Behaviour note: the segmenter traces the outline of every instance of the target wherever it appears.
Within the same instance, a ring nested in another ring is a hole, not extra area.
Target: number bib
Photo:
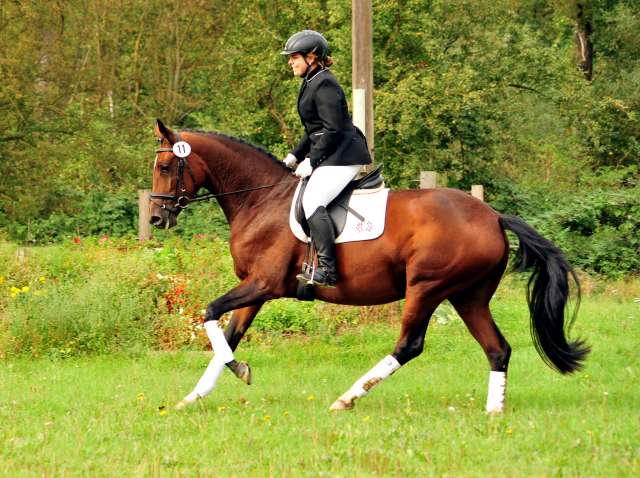
[[[173,145],[173,153],[177,156],[181,158],[187,157],[190,153],[191,152],[191,148],[189,144],[188,143],[183,141],[179,141]]]

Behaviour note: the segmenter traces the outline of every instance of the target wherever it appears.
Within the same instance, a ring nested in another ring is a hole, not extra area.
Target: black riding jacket
[[[313,168],[330,165],[335,166],[345,165],[368,164],[372,162],[363,133],[353,125],[348,109],[344,93],[338,81],[329,70],[317,68],[303,80],[298,96],[297,105],[301,121],[305,128],[305,132],[299,142],[292,151],[298,163],[308,157]]]

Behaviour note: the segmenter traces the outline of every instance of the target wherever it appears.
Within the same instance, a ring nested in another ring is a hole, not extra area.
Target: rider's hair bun
[[[323,63],[326,68],[330,67],[333,65],[333,61],[331,57],[329,56],[328,56],[324,59]]]

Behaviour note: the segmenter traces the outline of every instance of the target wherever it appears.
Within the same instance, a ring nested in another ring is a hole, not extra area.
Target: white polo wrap
[[[219,326],[219,321],[208,321],[203,325],[206,331],[213,349],[216,358],[224,364],[225,364],[235,359],[232,351],[225,338],[222,330]]]
[[[202,377],[194,389],[194,391],[200,398],[204,398],[213,391],[226,365],[218,359],[216,354],[210,362]]]
[[[390,355],[386,357],[374,367],[351,387],[350,392],[354,395],[359,398],[366,396],[371,390],[401,367],[398,361],[392,356]]]
[[[506,372],[490,371],[489,386],[486,407],[487,413],[497,412],[501,412],[504,410],[507,378]]]

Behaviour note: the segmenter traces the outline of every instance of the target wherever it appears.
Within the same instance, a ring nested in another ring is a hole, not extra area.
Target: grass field
[[[211,355],[205,352],[151,352],[133,359],[126,354],[48,360],[13,357],[0,364],[0,476],[77,476],[348,477],[391,476],[504,477],[547,476],[578,477],[640,476],[640,303],[628,289],[626,295],[608,291],[586,298],[573,334],[586,337],[594,349],[583,372],[564,377],[549,370],[535,352],[528,331],[527,310],[520,286],[497,292],[493,308],[497,322],[514,349],[509,372],[506,412],[499,417],[484,414],[489,367],[481,349],[458,319],[445,324],[434,322],[427,333],[426,351],[360,401],[352,412],[329,412],[331,402],[392,349],[398,333],[397,325],[380,323],[351,328],[339,334],[328,331],[285,338],[273,335],[241,346],[235,356],[252,364],[254,384],[248,387],[226,371],[214,392],[203,402],[184,411],[174,411],[174,405],[194,387]]]

